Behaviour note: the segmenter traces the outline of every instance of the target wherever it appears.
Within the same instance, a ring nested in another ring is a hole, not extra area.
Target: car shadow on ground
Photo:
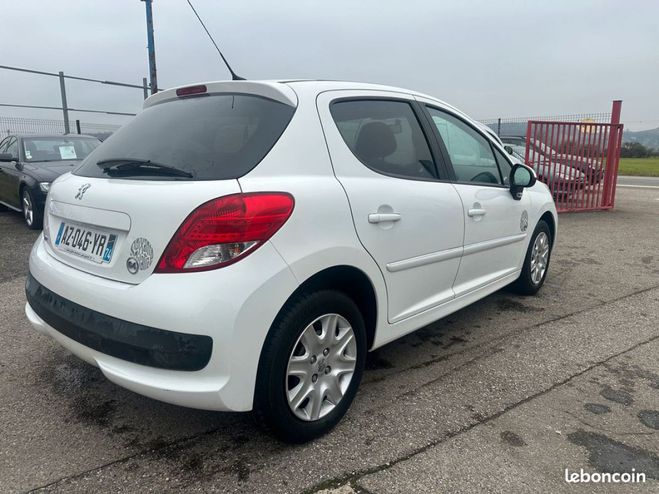
[[[63,407],[53,407],[53,413],[60,413],[65,424],[96,428],[107,434],[110,440],[132,451],[158,450],[200,435],[213,434],[224,437],[228,443],[235,445],[242,444],[257,436],[273,445],[283,446],[255,426],[249,413],[232,413],[197,410],[164,403],[142,396],[120,387],[106,379],[99,369],[79,359],[52,342],[43,357],[41,372],[36,386],[46,386],[45,392],[57,397]],[[360,391],[367,392],[370,385],[393,375],[440,361],[474,346],[487,335],[489,321],[506,310],[515,313],[540,313],[544,310],[514,298],[504,289],[452,315],[382,347],[368,354],[365,373]],[[358,393],[356,403],[361,399]]]

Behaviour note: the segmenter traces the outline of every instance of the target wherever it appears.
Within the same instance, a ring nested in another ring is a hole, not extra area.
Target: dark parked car
[[[572,168],[582,173],[586,185],[591,185],[599,183],[603,177],[603,171],[596,161],[592,159],[564,153],[562,154],[554,150],[550,146],[536,138],[532,139],[535,161],[543,161],[547,163],[554,163]],[[520,136],[505,136],[500,138],[504,144],[516,146],[526,147],[526,137]]]
[[[555,163],[550,167],[548,161],[541,155],[537,154],[532,162],[527,164],[535,170],[538,177],[541,181],[547,184],[555,199],[559,196],[569,195],[583,188],[586,184],[585,174],[578,170],[561,163]],[[517,145],[505,144],[504,148],[518,163],[525,163],[525,145]]]
[[[81,160],[99,145],[100,141],[95,137],[80,135],[33,135],[27,136],[9,135],[0,142],[0,204],[23,213],[27,226],[32,229],[39,229],[42,225],[44,204],[51,182],[61,175],[76,168]]]

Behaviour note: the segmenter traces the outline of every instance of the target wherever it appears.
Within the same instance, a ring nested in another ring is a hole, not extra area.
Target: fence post
[[[622,127],[620,123],[622,100],[614,100],[612,106],[608,143],[606,168],[604,179],[604,195],[602,203],[602,207],[607,208],[613,207],[615,197],[618,163],[618,144]]]
[[[80,120],[78,119],[76,119],[76,126],[77,134],[80,135],[81,133],[81,127]]]
[[[498,118],[497,125],[497,135],[500,136],[501,120],[501,118]]]
[[[531,144],[530,137],[532,125],[531,120],[527,121],[526,138],[525,154],[524,159],[524,164],[528,166],[532,166],[529,160],[530,142]]]
[[[59,71],[59,78],[61,94],[62,105],[63,115],[64,120],[65,134],[71,133],[70,132],[69,119],[65,84],[64,73],[61,71]]]
[[[149,95],[148,93],[148,89],[147,78],[145,77],[143,77],[143,93],[144,99],[147,99]]]

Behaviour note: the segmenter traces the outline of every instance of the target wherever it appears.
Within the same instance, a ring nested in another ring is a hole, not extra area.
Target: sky
[[[478,119],[608,112],[614,99],[623,99],[622,120],[627,129],[636,130],[659,127],[659,0],[570,0],[534,1],[508,0],[294,0],[285,1],[245,0],[191,0],[236,72],[247,79],[307,78],[366,81],[409,88],[441,98]],[[2,22],[0,64],[100,79],[140,84],[148,72],[144,2],[137,0],[2,0]],[[158,83],[164,88],[202,81],[228,79],[228,73],[185,0],[153,0]],[[139,112],[143,91],[66,80],[69,107],[128,112]],[[0,103],[60,106],[59,84],[56,78],[0,70]],[[22,110],[0,107],[0,115],[59,119],[62,112],[43,110]],[[70,116],[87,122],[124,123],[127,117],[77,113]]]

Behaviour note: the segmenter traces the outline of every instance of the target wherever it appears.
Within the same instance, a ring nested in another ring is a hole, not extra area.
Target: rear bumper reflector
[[[126,321],[83,307],[56,294],[39,283],[30,273],[26,282],[27,300],[32,308],[48,325],[69,338],[96,351],[121,359],[146,366],[179,371],[199,371],[208,364],[212,350],[212,337],[205,335],[197,335],[164,330]]]

